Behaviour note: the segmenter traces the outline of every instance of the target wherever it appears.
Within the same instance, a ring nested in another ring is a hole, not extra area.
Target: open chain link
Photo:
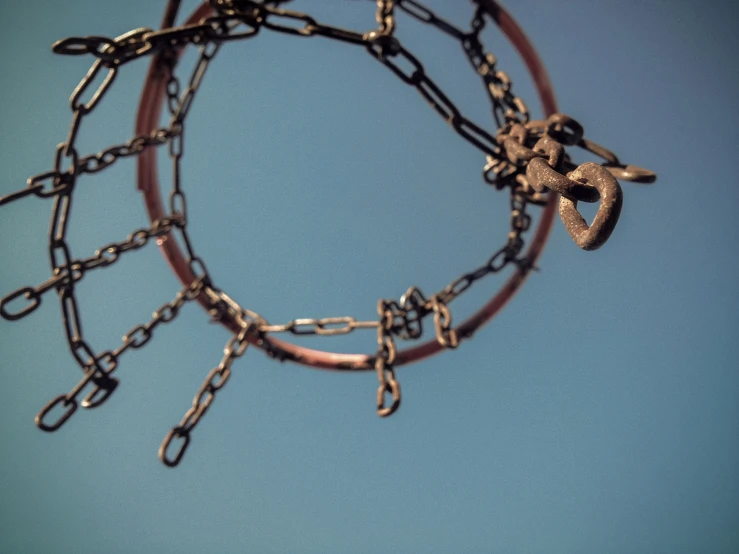
[[[52,399],[35,419],[41,429],[52,432],[62,426],[77,409],[79,395],[91,384],[92,389],[80,404],[87,409],[105,403],[119,383],[112,375],[123,353],[149,343],[157,326],[172,321],[186,302],[206,297],[214,320],[230,314],[241,329],[228,340],[221,363],[210,371],[182,420],[165,437],[158,455],[167,466],[177,466],[185,453],[191,433],[231,375],[233,361],[244,354],[250,336],[284,332],[296,335],[343,335],[358,329],[376,329],[378,350],[373,362],[378,376],[377,413],[384,418],[400,407],[401,393],[394,367],[397,351],[395,339],[416,340],[422,336],[424,319],[431,316],[437,343],[446,348],[456,348],[461,338],[453,327],[450,303],[484,277],[512,266],[525,274],[534,264],[523,255],[524,235],[531,226],[530,206],[545,206],[552,191],[560,194],[560,215],[573,240],[584,249],[596,249],[606,241],[615,227],[621,207],[621,189],[616,179],[646,183],[655,181],[653,172],[621,163],[613,153],[583,137],[582,125],[568,116],[556,113],[545,121],[531,121],[526,103],[513,93],[510,77],[498,68],[495,56],[485,50],[480,36],[486,24],[484,10],[478,3],[468,32],[452,25],[416,0],[376,0],[378,28],[364,33],[322,24],[309,15],[279,7],[288,1],[208,0],[215,13],[195,24],[158,30],[139,28],[113,39],[97,36],[68,38],[55,43],[52,51],[62,55],[94,55],[95,61],[70,98],[73,119],[66,140],[56,148],[53,170],[29,178],[26,187],[0,198],[0,206],[30,196],[53,199],[48,246],[52,277],[36,287],[24,286],[0,299],[0,316],[11,321],[23,318],[40,307],[42,296],[53,289],[59,295],[67,344],[85,375],[70,392]],[[378,320],[358,321],[351,317],[301,318],[277,326],[244,309],[216,287],[202,259],[196,253],[188,232],[187,199],[181,183],[186,118],[209,64],[224,43],[256,37],[261,29],[303,37],[320,36],[363,47],[402,81],[413,87],[460,136],[487,156],[482,178],[497,190],[509,189],[511,213],[507,242],[480,267],[462,275],[429,298],[413,286],[398,301],[381,299],[377,305]],[[119,349],[97,353],[84,338],[75,287],[87,272],[114,264],[122,254],[144,247],[150,239],[176,232],[180,236],[195,280],[177,294],[174,300],[160,307],[148,323],[135,326],[125,336]],[[167,144],[173,167],[173,186],[169,199],[169,214],[117,243],[106,245],[86,259],[74,259],[66,237],[73,195],[79,175],[101,172],[121,158],[137,156],[149,148]],[[168,126],[81,158],[74,144],[85,117],[95,110],[115,81],[120,67],[143,56],[162,55],[168,71],[167,102],[171,118]],[[458,40],[472,66],[481,77],[490,101],[497,132],[493,134],[466,118],[395,35],[397,10]],[[199,57],[184,90],[176,73],[177,51],[191,44],[199,47]],[[573,164],[564,147],[577,146],[603,159],[603,163]],[[589,227],[577,210],[577,202],[601,202],[597,216]],[[105,76],[94,91],[90,87],[100,75]]]

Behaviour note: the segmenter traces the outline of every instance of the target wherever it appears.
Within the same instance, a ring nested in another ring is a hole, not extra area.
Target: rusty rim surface
[[[535,84],[546,117],[557,111],[555,99],[547,73],[531,42],[508,12],[493,0],[479,0],[481,4],[521,56]],[[254,344],[282,360],[288,360],[315,368],[346,371],[373,370],[375,354],[345,354],[306,348],[273,337],[268,334],[261,339],[252,339]],[[152,60],[143,88],[136,121],[136,134],[146,134],[157,128],[166,100],[167,71],[162,58],[157,56]],[[137,158],[137,186],[143,195],[149,217],[152,222],[167,215],[159,186],[157,157],[154,149],[147,149]],[[516,293],[526,279],[527,273],[517,269],[497,293],[475,313],[455,328],[461,341],[470,337],[475,331],[494,317]],[[526,255],[533,265],[541,255],[552,228],[559,195],[550,191],[548,203],[543,210]],[[161,252],[180,281],[188,286],[195,279],[174,236],[170,233],[158,241]],[[394,366],[415,362],[445,350],[436,340],[430,340],[417,346],[398,351]],[[203,3],[187,20],[187,24],[193,24],[213,13],[213,8]],[[179,1],[170,0],[164,18],[164,27],[173,25]],[[228,316],[221,321],[231,332],[238,333],[242,328]],[[197,299],[204,308],[209,308],[208,297],[203,294]]]

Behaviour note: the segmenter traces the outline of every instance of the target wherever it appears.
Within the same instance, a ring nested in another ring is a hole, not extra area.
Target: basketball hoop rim
[[[375,354],[344,354],[306,348],[264,334],[263,336],[249,338],[252,344],[283,360],[287,360],[318,369],[349,371],[374,370]],[[548,75],[535,49],[523,31],[509,13],[494,0],[477,0],[498,26],[522,58],[534,82],[546,118],[558,110]],[[166,98],[167,73],[164,58],[155,55],[150,64],[142,92],[136,120],[136,135],[145,135],[158,128]],[[158,177],[158,165],[155,149],[148,148],[137,157],[137,187],[141,191],[149,217],[152,222],[168,215],[163,203]],[[516,293],[526,279],[529,272],[518,268],[495,295],[475,313],[455,328],[460,341],[470,338],[476,330],[492,319]],[[526,255],[533,265],[538,260],[550,234],[559,197],[555,192],[550,192],[548,202],[543,210]],[[173,234],[169,233],[158,241],[160,250],[178,279],[186,286],[196,280]],[[434,339],[417,346],[397,351],[394,367],[419,361],[446,349]],[[194,24],[213,13],[213,8],[204,3],[191,14],[186,24]],[[179,1],[170,0],[164,19],[164,28],[173,25]],[[242,328],[228,313],[221,322],[232,332],[238,333]],[[210,306],[207,295],[201,294],[197,301],[207,310]]]

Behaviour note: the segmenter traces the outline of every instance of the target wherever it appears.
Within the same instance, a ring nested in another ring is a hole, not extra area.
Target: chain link
[[[79,394],[91,384],[93,388],[80,404],[87,408],[102,405],[117,387],[118,379],[112,377],[122,353],[148,345],[158,325],[171,322],[186,302],[201,298],[215,321],[230,317],[241,329],[228,340],[221,363],[208,374],[183,419],[166,435],[158,454],[167,466],[178,466],[189,444],[192,432],[230,376],[233,361],[244,354],[249,339],[276,332],[297,335],[344,335],[359,329],[376,329],[378,350],[374,362],[378,379],[377,414],[387,417],[400,407],[401,393],[394,369],[397,351],[395,339],[416,340],[423,335],[425,317],[432,317],[437,343],[446,348],[456,348],[462,338],[453,327],[450,303],[480,280],[511,266],[523,274],[535,268],[522,252],[532,220],[529,207],[546,205],[551,193],[560,193],[560,216],[576,243],[584,249],[595,249],[605,242],[615,227],[621,207],[621,190],[616,179],[647,183],[656,180],[653,172],[620,162],[612,152],[587,139],[579,122],[563,114],[554,114],[544,121],[531,121],[526,103],[514,93],[509,75],[498,68],[495,56],[485,50],[481,36],[486,24],[486,12],[478,2],[468,31],[454,26],[416,0],[376,0],[377,29],[364,32],[324,25],[307,14],[281,8],[289,0],[208,0],[215,13],[195,24],[154,30],[140,27],[114,39],[98,36],[70,37],[53,44],[55,54],[94,56],[93,64],[70,96],[72,120],[66,140],[56,148],[53,170],[30,177],[25,188],[0,197],[0,206],[31,196],[54,199],[48,237],[51,277],[36,287],[24,286],[0,299],[0,316],[9,320],[21,319],[39,308],[43,294],[55,289],[59,296],[66,339],[72,354],[83,371],[83,377],[70,392],[52,399],[36,417],[37,426],[49,432],[60,428],[77,409]],[[457,134],[485,155],[484,181],[498,190],[508,189],[510,197],[510,230],[506,241],[481,267],[460,276],[428,299],[417,287],[410,287],[398,301],[382,299],[377,304],[377,321],[358,321],[351,317],[303,318],[276,325],[243,308],[215,286],[203,260],[196,253],[190,234],[182,171],[186,118],[209,65],[223,43],[254,38],[262,29],[302,37],[320,36],[363,47],[402,81],[415,89]],[[88,271],[113,265],[122,254],[143,248],[151,239],[176,232],[185,246],[188,266],[196,279],[170,302],[159,307],[149,322],[131,328],[117,349],[97,354],[84,338],[75,287]],[[74,259],[66,237],[74,190],[80,174],[96,174],[123,158],[139,155],[147,149],[167,144],[173,167],[173,185],[169,200],[169,214],[145,228],[134,231],[125,240],[104,246],[87,259]],[[169,74],[166,85],[169,125],[81,158],[75,145],[83,120],[99,106],[115,82],[120,67],[140,57],[160,55]],[[497,130],[494,134],[466,118],[449,96],[431,79],[421,61],[405,48],[396,35],[396,12],[401,12],[459,41],[468,60],[483,81]],[[178,51],[189,45],[199,46],[199,57],[184,89],[176,73]],[[565,147],[579,147],[601,158],[604,163],[575,165]],[[589,227],[577,210],[577,202],[600,202],[598,213]],[[270,349],[269,354],[282,359],[279,351]],[[56,418],[49,416],[53,410],[62,410]]]
[[[328,336],[346,334],[358,329],[371,328],[377,328],[380,324],[376,321],[357,321],[352,317],[328,317],[330,318],[312,319],[305,318],[301,319],[295,319],[280,325],[273,325],[265,324],[259,327],[260,332],[271,333],[288,332],[294,335],[323,335]]]

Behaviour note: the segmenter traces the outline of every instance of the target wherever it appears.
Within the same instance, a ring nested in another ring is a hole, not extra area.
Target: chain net
[[[0,315],[7,320],[18,320],[37,310],[46,294],[53,290],[59,296],[66,341],[84,376],[69,392],[52,399],[34,418],[38,427],[47,432],[59,429],[78,409],[100,406],[113,394],[119,382],[114,374],[124,353],[147,345],[158,326],[174,321],[185,302],[205,299],[212,318],[221,319],[227,313],[241,329],[228,339],[221,362],[208,374],[183,419],[166,434],[158,455],[167,466],[177,466],[189,445],[192,432],[228,380],[234,360],[244,354],[249,342],[273,333],[300,335],[342,335],[361,329],[376,330],[377,414],[383,417],[393,414],[401,404],[401,389],[395,373],[396,340],[418,340],[427,323],[442,348],[457,348],[460,338],[452,325],[451,302],[479,281],[512,265],[520,272],[530,272],[534,263],[523,254],[524,238],[532,223],[531,209],[548,204],[551,194],[560,194],[560,217],[576,245],[594,251],[606,242],[617,224],[622,205],[622,194],[618,180],[652,183],[657,176],[650,171],[621,163],[613,153],[584,137],[583,127],[573,118],[558,112],[545,120],[531,120],[526,103],[513,92],[511,80],[483,45],[481,34],[486,25],[486,10],[476,1],[469,30],[456,27],[415,0],[377,0],[376,14],[377,28],[364,33],[325,25],[306,14],[281,8],[289,0],[208,0],[214,14],[195,24],[156,30],[140,28],[113,39],[99,36],[66,38],[52,45],[56,54],[93,56],[92,66],[71,95],[72,122],[66,140],[57,147],[52,170],[30,177],[25,188],[0,198],[0,207],[29,196],[53,200],[47,246],[52,268],[51,278],[36,286],[24,286],[0,299]],[[377,305],[377,320],[358,321],[351,317],[292,320],[283,324],[270,324],[258,314],[245,309],[218,288],[188,235],[188,209],[180,171],[187,115],[210,62],[226,42],[251,40],[264,30],[303,37],[319,36],[361,47],[424,98],[452,129],[485,156],[482,179],[496,190],[508,193],[510,205],[510,230],[504,244],[479,267],[465,273],[431,296],[412,286],[399,300],[381,299]],[[150,240],[176,233],[186,249],[188,266],[196,278],[155,311],[151,320],[128,331],[117,349],[97,351],[84,338],[77,299],[77,285],[88,272],[114,265],[122,255],[145,247]],[[137,156],[148,149],[167,145],[173,165],[173,184],[169,199],[169,213],[117,243],[107,244],[85,259],[74,257],[66,238],[76,180],[82,175],[99,173],[123,158]],[[80,156],[75,143],[84,119],[96,109],[116,80],[119,69],[126,64],[150,56],[161,56],[168,71],[167,98],[169,125],[90,155]],[[396,37],[396,13],[400,11],[457,40],[486,89],[496,130],[492,133],[468,119],[426,72],[423,65]],[[199,58],[185,85],[176,73],[178,53],[189,44],[199,48]],[[602,163],[573,164],[567,147],[581,148],[602,159]],[[578,202],[599,203],[597,214],[589,226],[577,210]],[[96,79],[102,81],[95,90],[89,90]]]

